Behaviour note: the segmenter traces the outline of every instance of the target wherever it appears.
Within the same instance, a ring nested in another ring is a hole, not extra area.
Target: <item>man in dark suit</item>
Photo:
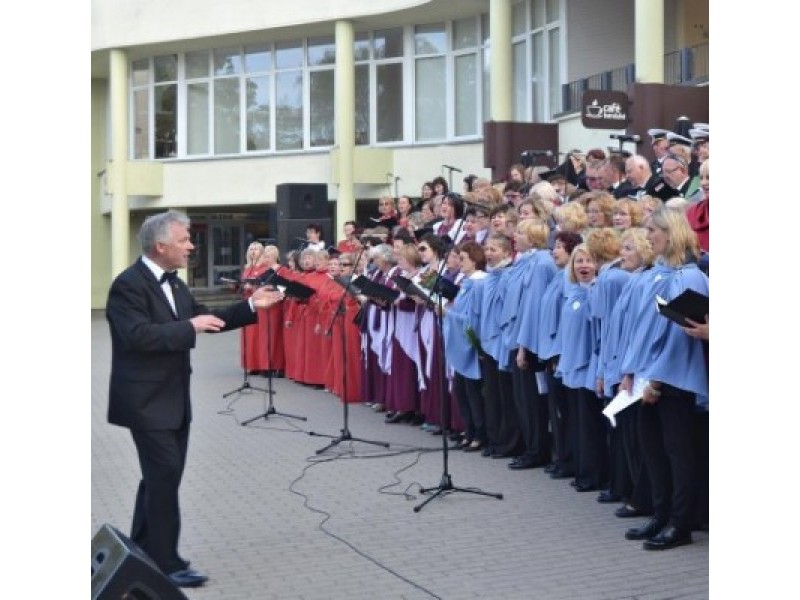
[[[231,330],[257,321],[256,308],[265,308],[283,299],[281,293],[259,288],[248,301],[238,302],[222,310],[212,311],[197,303],[185,283],[176,278],[176,270],[187,266],[189,254],[193,249],[189,234],[189,219],[181,213],[171,211],[146,218],[138,234],[143,255],[115,279],[110,288],[106,308],[112,342],[112,361],[109,392],[108,422],[130,429],[138,454],[142,475],[135,502],[131,537],[154,561],[176,586],[187,587],[200,586],[209,578],[193,569],[177,554],[180,523],[178,491],[185,464],[191,418],[190,389],[190,350],[194,347],[198,333]]]

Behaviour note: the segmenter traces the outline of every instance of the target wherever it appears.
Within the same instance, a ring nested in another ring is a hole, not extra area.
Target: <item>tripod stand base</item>
[[[252,422],[262,418],[266,420],[271,415],[275,415],[292,418],[304,421],[307,421],[307,417],[295,415],[287,413],[280,412],[274,409],[274,408],[271,404],[267,411],[260,415],[256,416],[241,423],[242,426],[245,426]]]
[[[500,493],[493,493],[475,489],[462,488],[453,486],[451,474],[445,473],[438,487],[432,488],[423,488],[419,491],[424,495],[432,491],[436,492],[420,504],[414,507],[414,512],[418,512],[427,504],[432,500],[439,496],[454,492],[462,492],[475,494],[493,497],[502,500],[504,496]]]
[[[240,387],[233,390],[222,395],[223,400],[224,399],[234,394],[243,392],[246,390],[260,391],[266,393],[267,391],[266,389],[257,387],[251,385],[247,379],[246,379]]]
[[[341,430],[342,432],[340,436],[333,436],[324,434],[320,434],[312,431],[308,435],[315,436],[333,438],[332,442],[326,446],[316,451],[316,454],[320,454],[344,441],[354,441],[381,446],[386,448],[390,448],[390,444],[386,442],[366,440],[364,439],[353,437],[348,429],[346,428]]]

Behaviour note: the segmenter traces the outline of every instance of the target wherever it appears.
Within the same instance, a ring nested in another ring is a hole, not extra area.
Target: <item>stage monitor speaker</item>
[[[279,221],[285,219],[308,219],[312,221],[330,218],[327,190],[327,184],[283,183],[276,186],[277,217]]]
[[[283,219],[278,221],[278,247],[283,255],[290,250],[301,250],[305,248],[306,230],[309,224],[314,223],[318,224],[322,230],[322,240],[326,243],[326,247],[333,245],[332,240],[331,220],[326,218],[324,219]]]
[[[163,574],[152,560],[142,549],[112,526],[105,524],[97,532],[91,542],[92,563],[91,600],[189,600],[186,596]]]

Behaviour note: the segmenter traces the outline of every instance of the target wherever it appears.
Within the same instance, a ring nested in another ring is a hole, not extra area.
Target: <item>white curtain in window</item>
[[[444,57],[433,57],[416,60],[415,134],[416,140],[420,141],[442,139],[446,136],[446,116],[445,61]]]

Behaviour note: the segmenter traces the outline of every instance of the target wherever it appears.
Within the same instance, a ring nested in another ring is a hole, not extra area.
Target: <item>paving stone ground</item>
[[[282,379],[273,380],[275,410],[307,417],[307,421],[274,415],[241,425],[268,408],[266,393],[251,390],[222,398],[244,381],[238,356],[239,332],[200,336],[193,357],[192,393],[194,414],[187,467],[181,489],[182,518],[181,554],[211,578],[205,587],[184,591],[191,600],[429,599],[442,598],[636,600],[703,599],[709,597],[709,534],[694,533],[695,544],[665,552],[644,552],[640,543],[624,540],[624,530],[643,521],[614,517],[616,504],[597,504],[596,493],[576,493],[566,480],[553,481],[541,470],[510,471],[507,462],[451,450],[445,460],[441,439],[406,424],[388,425],[365,405],[351,405],[346,413],[336,396]],[[128,534],[139,472],[135,450],[128,431],[106,423],[110,338],[103,312],[92,312],[92,461],[91,536],[105,523]],[[455,487],[503,494],[503,500],[461,491],[440,495],[417,512],[412,509],[427,498],[419,488],[437,488],[448,473]],[[351,439],[317,454],[339,436],[346,421],[353,438],[390,443],[389,448]],[[251,385],[267,388],[265,377],[250,377]]]

